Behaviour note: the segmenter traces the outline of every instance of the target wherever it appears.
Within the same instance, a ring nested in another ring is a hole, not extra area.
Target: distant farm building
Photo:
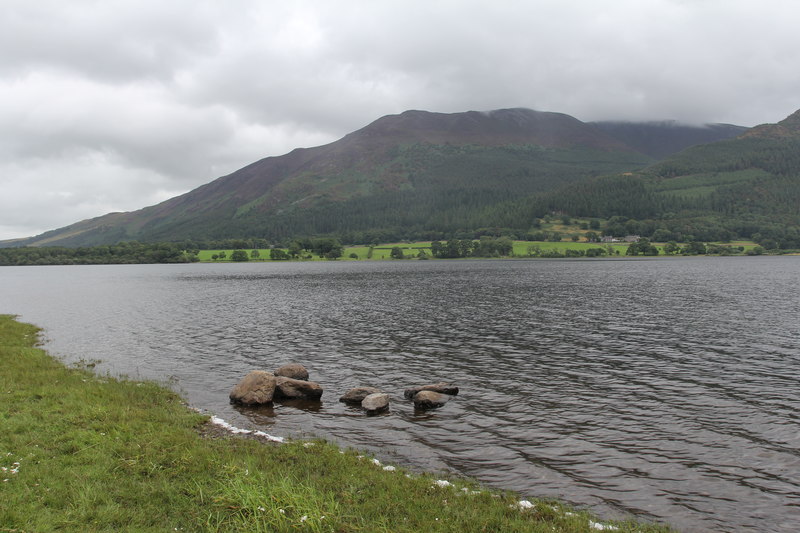
[[[642,238],[638,235],[628,235],[624,237],[603,236],[600,238],[600,242],[607,243],[616,243],[623,242],[630,243],[637,242]]]

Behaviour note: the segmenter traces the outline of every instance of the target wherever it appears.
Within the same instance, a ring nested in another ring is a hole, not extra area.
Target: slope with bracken
[[[445,233],[476,227],[491,219],[486,215],[498,205],[604,174],[637,169],[653,162],[653,158],[636,150],[612,134],[621,130],[584,123],[568,115],[520,109],[446,114],[414,111],[384,117],[328,145],[296,150],[282,156],[265,158],[180,196],[134,212],[114,213],[88,220],[29,239],[16,241],[14,245],[94,245],[135,239],[153,241],[237,237],[260,237],[279,239],[291,236],[401,228]],[[683,148],[696,138],[689,135],[676,142],[674,130],[672,143]],[[727,130],[718,132],[722,136],[733,134]],[[660,128],[651,125],[649,131],[655,132]]]

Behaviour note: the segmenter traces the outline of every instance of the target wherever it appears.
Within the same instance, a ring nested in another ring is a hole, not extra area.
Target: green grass
[[[740,241],[733,241],[726,243],[717,243],[726,246],[730,246],[737,247],[742,246],[745,251],[755,248],[758,244],[752,241],[746,241],[742,240]]]
[[[369,252],[370,246],[346,246],[343,255],[339,260],[390,260],[391,249],[395,246],[399,246],[408,258],[415,258],[421,249],[426,250],[430,259],[430,249],[431,241],[418,241],[414,242],[380,244],[372,247],[371,258]],[[528,246],[534,245],[539,247],[543,250],[558,250],[562,252],[568,249],[582,250],[599,247],[605,247],[606,244],[581,242],[554,242],[514,241],[514,254],[518,257],[528,257]],[[200,250],[198,256],[201,262],[229,262],[233,249],[226,250]],[[256,259],[250,259],[250,261],[270,261],[269,250],[259,250],[260,257]],[[613,246],[615,250],[619,249],[623,256],[628,245],[616,243]],[[226,257],[222,259],[213,260],[211,256],[220,254],[225,251]],[[314,255],[310,260],[315,261],[326,260]],[[246,250],[249,256],[251,250]],[[355,254],[355,258],[350,255]]]
[[[486,492],[468,481],[455,481],[452,486],[438,487],[431,475],[407,475],[405,470],[385,471],[368,458],[321,441],[269,445],[238,437],[206,438],[197,433],[207,418],[187,408],[179,396],[155,384],[100,377],[85,369],[67,368],[37,347],[38,329],[0,314],[0,474],[0,531],[120,531],[411,532],[424,531],[593,532],[590,515],[568,509],[557,502],[536,501],[528,511],[516,508],[518,498],[510,493]],[[668,531],[663,527],[621,521],[618,531]]]
[[[532,246],[536,246],[543,250],[555,250],[563,253],[567,250],[586,250],[594,248],[607,248],[607,243],[598,243],[563,241],[559,242],[531,241],[514,241],[514,255],[521,257],[525,257],[529,255],[528,249]],[[621,243],[613,243],[611,246],[615,253],[618,251],[620,255],[625,255],[629,244]]]
[[[201,262],[230,262],[231,255],[236,249],[228,249],[222,250],[217,249],[213,250],[199,250],[198,257]],[[250,261],[270,261],[270,249],[258,249],[259,257],[255,258],[250,257],[252,249],[245,249]],[[211,256],[218,255],[223,252],[226,254],[226,258],[214,260]]]
[[[407,258],[415,258],[421,249],[426,251],[431,259],[430,252],[431,241],[416,241],[418,242],[390,243],[382,244],[372,247],[372,253],[370,258],[370,246],[351,246],[345,247],[343,256],[339,260],[343,261],[358,260],[391,260],[390,255],[391,249],[395,246],[399,246]],[[513,241],[513,252],[515,257],[529,257],[531,247],[537,247],[543,251],[557,251],[563,254],[568,250],[586,250],[594,248],[600,248],[607,249],[608,243],[597,243],[565,241],[556,242],[544,241],[518,241]],[[228,250],[200,250],[198,256],[202,262],[229,262],[233,249]],[[614,257],[625,256],[628,247],[628,243],[610,243]],[[735,247],[744,245],[745,251],[753,248],[757,245],[751,241],[736,241],[728,243],[709,243]],[[250,261],[264,261],[271,262],[268,249],[261,249],[259,259],[250,259]],[[225,259],[212,260],[212,256],[224,251],[226,255]],[[663,255],[663,243],[654,243]],[[326,260],[317,256],[312,256],[311,261],[321,261]],[[575,233],[586,233],[581,230],[576,230]],[[353,253],[357,257],[350,257]],[[249,256],[250,250],[247,250]]]

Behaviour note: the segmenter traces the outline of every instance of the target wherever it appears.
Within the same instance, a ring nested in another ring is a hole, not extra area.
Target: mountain
[[[314,148],[298,149],[282,156],[265,158],[180,196],[134,212],[114,213],[78,223],[22,241],[28,245],[95,245],[127,240],[174,240],[254,236],[278,239],[296,235],[406,228],[446,232],[474,226],[482,209],[497,203],[552,189],[570,181],[644,165],[653,161],[608,134],[567,115],[518,109],[447,114],[415,111],[386,116],[330,144]]]
[[[692,146],[711,143],[735,137],[747,131],[745,127],[726,124],[687,125],[672,121],[645,122],[619,122],[607,121],[589,123],[636,150],[657,159],[661,159]]]
[[[800,109],[777,124],[765,124],[754,127],[743,136],[745,137],[756,138],[779,139],[791,138],[800,136]]]
[[[631,196],[619,193],[620,182],[633,183],[636,190],[643,177],[631,178],[633,172],[647,167],[652,181],[658,181],[657,157],[706,141],[728,138],[747,130],[731,125],[686,126],[670,122],[636,124],[619,122],[584,123],[568,115],[517,108],[486,112],[442,113],[410,111],[381,118],[335,142],[323,146],[294,150],[282,156],[268,157],[175,198],[134,212],[112,213],[1,246],[86,245],[108,244],[126,240],[165,241],[257,237],[275,241],[300,236],[334,234],[355,242],[428,236],[432,238],[494,225],[525,231],[533,219],[549,211],[610,213],[609,209],[586,208],[572,191],[607,182],[597,178],[611,175],[617,199]],[[637,218],[652,213],[648,203],[623,202],[619,209],[636,210]],[[790,130],[790,123],[775,126]],[[626,177],[614,183],[614,175]]]
[[[562,211],[577,216],[626,219],[626,232],[651,235],[661,228],[660,240],[672,238],[679,240],[688,234],[703,240],[723,240],[734,236],[768,240],[784,248],[800,248],[800,110],[776,124],[764,124],[748,130],[735,138],[691,147],[639,171],[619,173],[570,184],[525,202],[529,215],[548,211]],[[638,226],[627,219],[642,221]]]

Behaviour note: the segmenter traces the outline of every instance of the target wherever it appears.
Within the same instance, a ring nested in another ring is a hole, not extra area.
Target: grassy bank
[[[521,511],[518,496],[484,491],[462,480],[447,484],[427,475],[407,476],[402,469],[385,468],[353,451],[344,452],[324,442],[297,442],[278,445],[225,435],[214,439],[207,418],[188,409],[177,395],[155,384],[98,377],[88,370],[67,368],[37,347],[38,329],[0,314],[0,510],[0,531],[283,531],[379,532],[432,531],[576,532],[605,530],[628,531],[662,531],[666,529],[629,522],[610,525],[552,502],[534,502],[530,508]]]

